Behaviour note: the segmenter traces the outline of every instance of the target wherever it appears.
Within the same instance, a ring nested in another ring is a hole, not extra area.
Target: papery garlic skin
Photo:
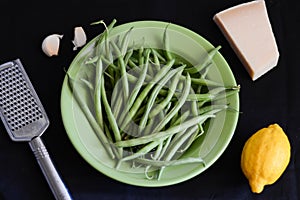
[[[60,43],[60,39],[62,39],[63,35],[55,34],[53,34],[48,36],[43,40],[42,45],[42,49],[45,54],[50,57],[53,56],[57,56],[58,54]]]
[[[78,47],[81,47],[85,45],[86,43],[87,38],[85,33],[82,27],[75,27],[74,30],[74,40],[71,42],[75,45],[74,46],[73,50],[77,50]]]

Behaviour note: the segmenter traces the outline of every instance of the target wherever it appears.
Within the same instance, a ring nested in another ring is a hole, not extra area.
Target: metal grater
[[[1,117],[6,129],[10,136],[12,140],[17,141],[31,141],[32,138],[39,136],[45,131],[49,124],[49,120],[39,99],[33,88],[27,75],[19,60],[3,64],[0,68],[0,101]]]
[[[47,151],[47,150],[40,137],[42,135],[49,125],[49,120],[43,107],[26,73],[19,59],[0,65],[0,110],[1,118],[6,129],[13,141],[25,141],[29,142],[31,148],[56,199],[71,199],[71,198],[67,190],[55,168]]]

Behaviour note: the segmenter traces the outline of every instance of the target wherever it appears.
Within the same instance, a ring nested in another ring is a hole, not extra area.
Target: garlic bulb
[[[86,35],[82,27],[75,27],[74,30],[74,40],[72,41],[74,45],[74,46],[73,50],[77,50],[78,47],[81,47],[85,45],[86,43],[86,39],[87,41]]]
[[[54,34],[47,36],[43,41],[42,45],[42,49],[45,54],[50,57],[58,55],[59,48],[60,44],[60,39],[64,36],[62,35],[57,34]]]

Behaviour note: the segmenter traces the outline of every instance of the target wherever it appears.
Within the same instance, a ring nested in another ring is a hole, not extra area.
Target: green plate
[[[81,156],[92,166],[100,172],[112,178],[121,182],[133,185],[149,187],[158,187],[176,184],[185,181],[198,175],[211,166],[222,154],[228,145],[234,133],[238,121],[239,99],[238,94],[228,97],[226,101],[232,109],[218,113],[217,117],[210,121],[209,125],[206,129],[206,133],[195,142],[188,151],[189,156],[200,155],[206,163],[205,166],[201,164],[188,164],[177,166],[167,167],[163,175],[160,180],[152,180],[146,179],[143,170],[130,171],[129,166],[121,167],[118,171],[114,168],[115,162],[111,160],[105,151],[102,144],[99,140],[79,107],[73,97],[68,85],[67,76],[62,86],[61,101],[61,108],[63,123],[67,133],[72,143]],[[169,23],[168,32],[170,40],[170,49],[176,54],[181,56],[192,64],[197,64],[200,55],[214,48],[214,46],[196,33],[181,26]],[[133,37],[135,41],[144,40],[149,47],[161,49],[162,45],[161,39],[164,31],[168,23],[157,21],[139,21],[121,25],[116,27],[111,31],[110,36],[111,37],[124,33],[133,27],[131,39]],[[217,53],[214,57],[214,62],[208,74],[209,79],[222,83],[226,86],[231,85],[236,85],[235,79],[227,63],[221,54]],[[71,76],[75,76],[81,71],[79,62],[82,62],[82,58],[89,54],[93,50],[97,37],[96,37],[85,46],[77,55],[69,67],[68,72]],[[89,95],[84,93],[81,95]]]

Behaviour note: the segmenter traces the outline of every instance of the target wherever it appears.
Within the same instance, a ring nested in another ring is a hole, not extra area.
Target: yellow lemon
[[[287,166],[290,160],[291,149],[290,144],[288,138],[282,129],[278,124],[272,124],[266,128],[262,128],[250,137],[246,142],[242,151],[241,160],[241,166],[242,170],[249,182],[252,192],[257,193],[261,193],[263,190],[265,185],[269,185],[272,184],[280,178]]]

